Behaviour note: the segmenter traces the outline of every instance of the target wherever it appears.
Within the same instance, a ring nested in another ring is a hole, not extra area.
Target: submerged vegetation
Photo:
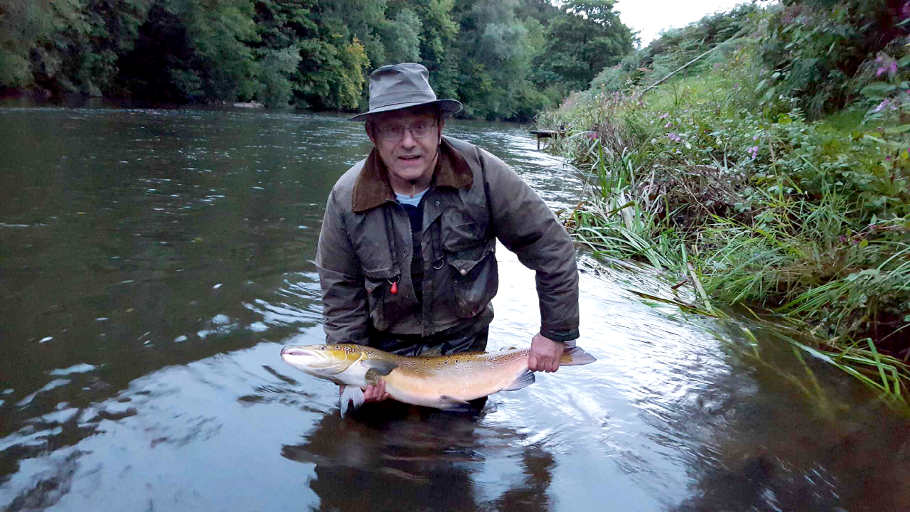
[[[906,403],[910,372],[910,117],[910,2],[788,0],[766,9],[747,5],[669,33],[599,74],[588,89],[538,117],[540,127],[564,126],[567,134],[551,147],[569,156],[589,178],[590,195],[564,218],[577,240],[600,255],[639,259],[695,284],[706,303],[738,305],[759,314],[785,319],[800,335],[791,339],[801,350],[822,357],[890,397]],[[647,87],[689,63],[686,67],[655,88]]]

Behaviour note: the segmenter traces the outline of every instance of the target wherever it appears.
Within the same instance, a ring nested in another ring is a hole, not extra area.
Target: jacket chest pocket
[[[484,242],[474,248],[464,250],[446,255],[446,262],[451,276],[454,299],[454,313],[461,318],[471,318],[482,312],[495,295],[498,289],[498,270],[495,257],[495,239]]]
[[[457,210],[451,210],[442,215],[440,229],[442,253],[451,282],[454,302],[454,313],[459,318],[471,318],[482,312],[498,290],[498,271],[495,258],[495,238],[487,238],[486,225]]]

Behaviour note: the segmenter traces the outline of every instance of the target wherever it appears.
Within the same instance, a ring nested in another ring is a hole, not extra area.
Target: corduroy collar
[[[378,151],[374,148],[369,155],[354,185],[352,193],[352,211],[357,214],[376,207],[386,202],[395,200],[395,194],[390,184],[386,167],[379,156]],[[473,174],[465,159],[444,137],[440,145],[439,156],[430,187],[450,187],[458,189],[470,187],[473,183]]]

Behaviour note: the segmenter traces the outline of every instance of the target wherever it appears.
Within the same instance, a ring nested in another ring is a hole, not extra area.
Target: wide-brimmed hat
[[[462,105],[459,101],[452,99],[437,99],[436,95],[428,81],[428,70],[423,65],[415,63],[402,63],[391,65],[385,65],[373,71],[369,78],[369,110],[350,118],[356,121],[363,120],[373,114],[425,105],[437,104],[443,113],[456,113],[462,109]]]

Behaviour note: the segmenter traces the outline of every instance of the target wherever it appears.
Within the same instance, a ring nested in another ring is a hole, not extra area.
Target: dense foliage
[[[466,116],[495,119],[528,119],[543,108],[553,105],[572,90],[582,90],[605,65],[613,65],[633,48],[631,31],[620,23],[610,0],[575,0],[554,5],[545,0],[232,0],[40,0],[7,0],[0,4],[0,88],[39,91],[54,98],[69,94],[101,95],[170,103],[256,101],[272,107],[292,106],[315,109],[356,110],[365,104],[367,72],[383,64],[413,60],[427,65],[437,94],[461,99],[467,105]]]
[[[568,132],[556,145],[589,172],[592,186],[590,198],[565,217],[576,238],[602,255],[643,260],[695,285],[710,310],[710,302],[742,305],[793,322],[799,332],[815,335],[817,346],[835,352],[830,360],[888,395],[905,401],[910,375],[910,340],[910,36],[910,2],[854,1],[829,2],[793,0],[767,9],[746,6],[669,33],[596,77],[590,90],[571,96],[562,107],[539,117],[541,126],[565,125]],[[700,59],[655,89],[647,87],[700,55]]]

